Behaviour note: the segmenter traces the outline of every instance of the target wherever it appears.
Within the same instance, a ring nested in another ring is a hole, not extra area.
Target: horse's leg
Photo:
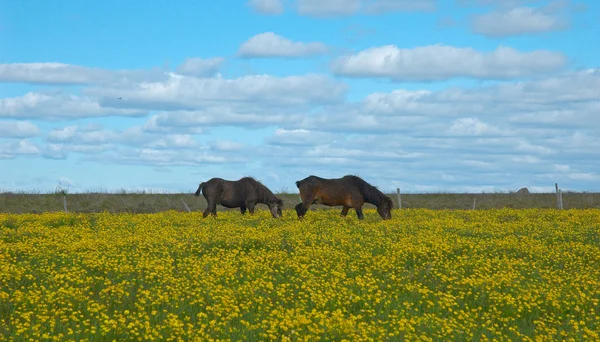
[[[246,212],[246,208],[245,206],[241,206],[240,209],[241,214],[244,215]]]
[[[203,213],[203,218],[206,218],[209,214],[213,213],[211,214],[215,215],[216,205],[216,203],[211,201],[207,201],[207,207],[205,211]]]
[[[341,212],[341,216],[345,217],[347,214],[350,208],[351,207],[344,206]]]
[[[315,198],[314,194],[310,193],[306,194],[306,193],[302,194],[301,195],[302,202],[298,204],[295,208],[298,216],[299,218],[304,216],[308,210],[309,208],[315,200]]]
[[[362,207],[356,207],[355,209],[357,216],[359,220],[363,220],[364,218],[363,212],[362,211]]]
[[[247,202],[247,204],[246,204],[249,212],[252,216],[254,214],[255,208],[256,203],[254,202]]]

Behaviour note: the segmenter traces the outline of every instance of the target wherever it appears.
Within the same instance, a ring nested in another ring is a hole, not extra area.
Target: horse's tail
[[[195,194],[197,196],[199,196],[203,188],[206,184],[206,182],[201,182]]]

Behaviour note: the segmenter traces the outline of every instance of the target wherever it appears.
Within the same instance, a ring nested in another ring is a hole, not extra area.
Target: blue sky
[[[525,185],[533,191],[552,191],[555,181],[565,190],[600,191],[600,138],[600,4],[596,1],[489,0],[287,0],[142,2],[62,0],[0,2],[0,191],[52,191],[60,184],[75,192],[137,190],[194,192],[198,183],[213,177],[232,179],[252,175],[274,190],[297,191],[293,182],[312,174],[332,178],[355,173],[383,190],[471,192],[516,190]]]

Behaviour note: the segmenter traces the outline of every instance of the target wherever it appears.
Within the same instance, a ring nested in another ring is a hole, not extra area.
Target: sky
[[[564,191],[600,191],[600,11],[599,1],[483,0],[324,0],[120,1],[114,0],[0,1],[0,191],[51,192],[60,187],[72,192],[111,191],[194,192],[200,182],[216,177],[233,180],[252,175],[275,192],[298,192],[294,182],[312,174],[329,179],[355,174],[384,191],[421,192],[504,192],[526,187],[533,192],[552,192],[556,181]]]

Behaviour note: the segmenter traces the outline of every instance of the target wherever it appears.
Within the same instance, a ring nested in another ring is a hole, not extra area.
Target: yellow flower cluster
[[[498,210],[466,211],[394,210],[392,220],[382,221],[374,210],[366,210],[363,222],[352,216],[342,218],[336,210],[313,211],[301,222],[292,211],[286,210],[282,219],[272,219],[267,211],[242,216],[236,211],[219,213],[219,217],[202,219],[201,213],[166,212],[155,214],[0,214],[0,339],[33,341],[120,340],[158,341],[193,340],[213,341],[246,340],[310,341],[457,340],[535,341],[542,340],[600,340],[600,210]]]

